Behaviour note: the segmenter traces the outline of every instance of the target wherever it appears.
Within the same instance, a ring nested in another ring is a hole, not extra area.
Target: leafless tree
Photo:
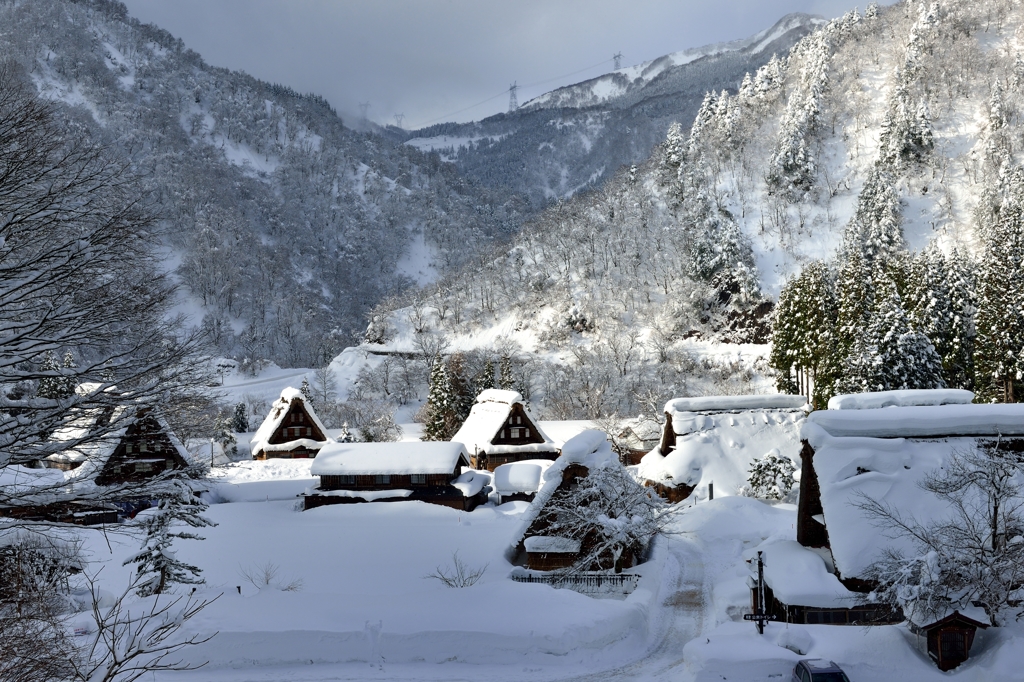
[[[218,598],[206,599],[195,596],[194,590],[187,595],[155,595],[139,602],[129,602],[129,596],[137,589],[136,580],[108,606],[93,578],[88,578],[91,601],[92,631],[87,634],[88,641],[71,660],[74,681],[86,682],[131,682],[153,672],[194,670],[204,666],[176,657],[183,649],[210,641],[217,634],[196,634],[183,631],[184,625]]]
[[[909,539],[916,550],[910,555],[893,548],[888,549],[882,559],[871,566],[867,576],[878,584],[874,597],[883,602],[903,608],[908,615],[935,616],[951,608],[981,603],[993,626],[999,626],[1011,612],[1018,618],[1023,614],[1024,588],[1024,456],[997,440],[966,450],[954,451],[943,468],[926,476],[919,485],[923,490],[934,495],[948,505],[949,515],[945,518],[920,521],[891,505],[863,495],[857,504],[888,537]]]
[[[434,572],[424,578],[436,579],[448,588],[461,588],[470,587],[479,581],[488,567],[488,563],[481,567],[469,567],[455,551],[452,556],[452,564],[443,567],[439,565]]]

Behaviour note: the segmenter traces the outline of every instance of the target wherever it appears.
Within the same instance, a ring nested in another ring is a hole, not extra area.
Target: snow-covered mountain
[[[446,160],[453,161],[463,174],[486,186],[511,188],[537,206],[601,185],[622,166],[645,160],[673,122],[690,125],[706,92],[726,89],[735,93],[745,73],[756,70],[775,54],[785,54],[793,44],[825,20],[801,14],[784,16],[776,25],[749,38],[682,51],[546,93],[524,104],[514,113],[502,114],[469,124],[443,123],[405,134],[408,144],[424,151],[437,151]]]
[[[0,3],[0,52],[16,62],[45,98],[67,105],[67,114],[91,128],[142,175],[166,230],[167,265],[185,285],[182,309],[207,328],[222,353],[242,358],[270,358],[285,366],[320,364],[344,347],[365,324],[364,313],[381,299],[457,266],[515,233],[522,219],[522,207],[508,191],[481,189],[432,156],[379,135],[363,134],[346,127],[324,99],[209,65],[165,30],[130,19],[123,4],[112,0],[35,0]]]
[[[811,260],[832,258],[847,239],[856,250],[920,251],[932,243],[941,252],[979,253],[978,231],[1000,214],[1000,201],[1015,201],[1024,131],[1024,51],[1019,39],[1024,10],[1005,0],[970,3],[902,3],[834,19],[743,79],[737,92],[706,96],[692,128],[674,127],[646,162],[621,172],[603,186],[551,208],[527,225],[511,247],[486,265],[445,282],[440,292],[390,316],[391,340],[379,324],[371,329],[373,339],[397,348],[432,330],[455,348],[496,356],[513,341],[534,364],[522,377],[530,383],[541,414],[579,417],[657,409],[656,399],[709,391],[749,390],[765,367],[752,349],[734,342],[765,340],[771,301],[785,281]]]

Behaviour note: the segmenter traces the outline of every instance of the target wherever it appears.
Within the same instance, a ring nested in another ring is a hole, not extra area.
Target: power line
[[[439,116],[420,125],[426,127],[435,123],[455,116],[480,106],[498,98],[510,94],[510,89],[506,89],[499,93],[473,104],[456,111]],[[517,86],[517,88],[530,88],[542,85],[584,72],[613,61],[613,59],[606,59],[578,70],[522,86]]]

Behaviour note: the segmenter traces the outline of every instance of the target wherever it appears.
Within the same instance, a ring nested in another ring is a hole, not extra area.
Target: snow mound
[[[918,389],[914,390],[897,390],[854,394],[838,395],[831,398],[828,403],[828,410],[858,410],[888,407],[929,406],[952,404],[969,404],[973,402],[975,395],[972,391],[958,389]]]
[[[509,463],[498,466],[493,473],[493,479],[496,492],[503,495],[508,495],[518,493],[536,493],[540,488],[543,474],[553,463],[549,460],[525,460]]]
[[[957,404],[947,405],[831,410],[816,411],[807,417],[801,438],[809,440],[814,447],[823,434],[839,437],[863,436],[876,438],[970,436],[1024,435],[1024,404]]]
[[[455,471],[461,461],[464,466],[468,466],[468,457],[463,443],[453,442],[375,442],[371,443],[330,443],[324,446],[313,461],[310,471],[312,475],[366,475],[385,474],[394,475],[417,474],[449,474]]]

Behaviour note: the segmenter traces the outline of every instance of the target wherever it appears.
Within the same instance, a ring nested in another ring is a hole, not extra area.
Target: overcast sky
[[[357,114],[359,102],[370,102],[368,117],[379,123],[394,123],[394,114],[405,114],[403,127],[413,129],[438,121],[474,121],[508,109],[508,85],[518,82],[520,103],[552,89],[612,71],[612,55],[621,51],[623,67],[700,45],[746,37],[771,26],[786,13],[805,12],[830,18],[847,12],[858,0],[123,0],[133,16],[167,29],[212,64],[245,71],[259,78],[325,96],[346,118]]]

